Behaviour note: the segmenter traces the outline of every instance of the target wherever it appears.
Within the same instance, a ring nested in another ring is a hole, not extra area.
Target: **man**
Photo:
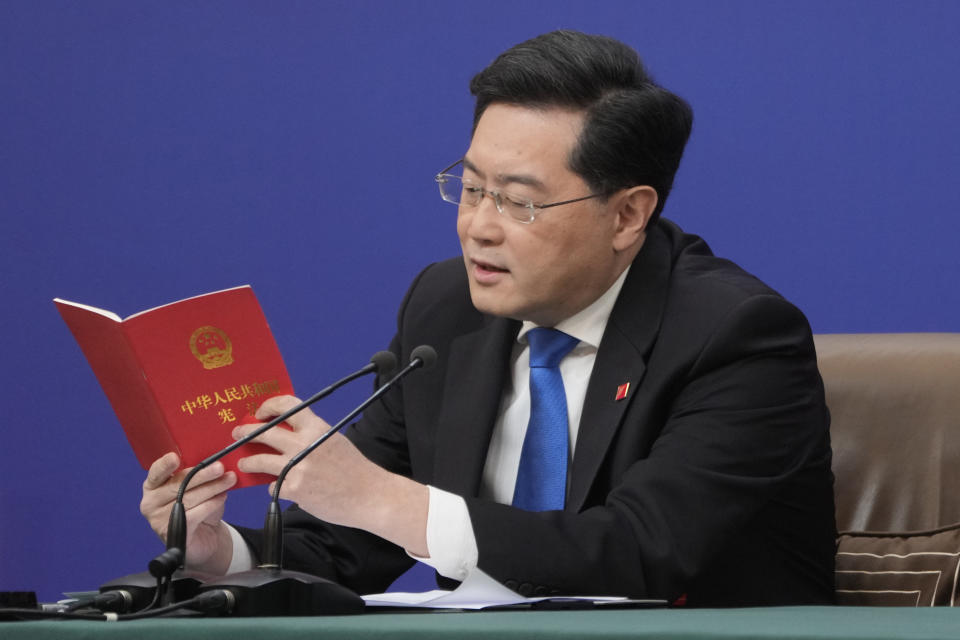
[[[662,598],[704,606],[830,603],[833,596],[834,519],[827,415],[809,327],[802,314],[765,285],[727,261],[713,257],[705,243],[660,218],[693,118],[685,102],[651,82],[634,51],[613,39],[556,31],[511,48],[471,81],[477,99],[473,135],[464,157],[437,177],[444,199],[459,204],[457,226],[464,258],[431,265],[418,276],[403,302],[391,348],[405,362],[414,347],[431,343],[440,357],[433,368],[410,377],[342,436],[335,436],[290,473],[281,495],[298,503],[286,516],[285,566],[338,580],[359,592],[381,591],[417,557],[458,581],[476,566],[523,594],[607,594]],[[219,573],[254,564],[261,532],[228,527],[221,521],[226,491],[236,480],[216,465],[198,474],[186,496],[189,529],[188,566]],[[241,470],[277,474],[288,459],[328,428],[323,420],[305,411],[289,421],[293,430],[272,430],[260,438],[279,452],[245,458]],[[145,483],[141,511],[162,536],[175,487],[182,476],[175,454],[155,462]],[[266,401],[256,416],[265,421],[295,403],[290,397]],[[538,344],[558,339],[557,362],[542,363]],[[239,427],[237,438],[255,427]]]

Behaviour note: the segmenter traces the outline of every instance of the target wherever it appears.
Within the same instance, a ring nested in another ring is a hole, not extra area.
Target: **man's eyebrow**
[[[499,174],[495,176],[495,182],[500,185],[513,184],[520,184],[532,187],[539,190],[544,191],[545,187],[544,183],[533,176],[526,174]],[[469,170],[482,179],[486,177],[476,166],[465,157],[462,161],[464,168]]]

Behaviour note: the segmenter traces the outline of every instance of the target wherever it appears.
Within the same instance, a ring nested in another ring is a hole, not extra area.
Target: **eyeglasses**
[[[495,202],[498,212],[524,224],[531,224],[542,210],[549,208],[599,197],[602,194],[593,194],[565,201],[546,204],[539,204],[528,198],[504,191],[490,190],[470,180],[448,172],[462,162],[461,159],[442,170],[436,177],[442,199],[449,203],[473,207],[479,205],[485,195],[489,195]]]

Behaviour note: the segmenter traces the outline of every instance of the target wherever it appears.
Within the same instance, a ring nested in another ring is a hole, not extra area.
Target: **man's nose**
[[[473,207],[467,231],[469,236],[477,241],[496,242],[502,239],[503,231],[502,225],[503,217],[498,208],[496,200],[497,196],[491,192],[485,191],[484,196],[477,205]]]

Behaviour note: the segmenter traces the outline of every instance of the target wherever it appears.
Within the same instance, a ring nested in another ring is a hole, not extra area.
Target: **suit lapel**
[[[600,344],[585,398],[572,467],[567,509],[578,511],[582,508],[607,452],[646,371],[646,359],[658,333],[668,289],[671,267],[671,244],[659,227],[654,227],[633,264],[612,312]],[[625,398],[617,399],[618,387],[629,382],[629,390]]]
[[[477,331],[460,337],[451,343],[449,361],[443,392],[443,404],[439,413],[434,461],[434,485],[460,495],[473,496],[478,495],[484,465],[504,386],[510,384],[509,375],[510,353],[521,323],[501,318],[489,318],[484,327]]]

